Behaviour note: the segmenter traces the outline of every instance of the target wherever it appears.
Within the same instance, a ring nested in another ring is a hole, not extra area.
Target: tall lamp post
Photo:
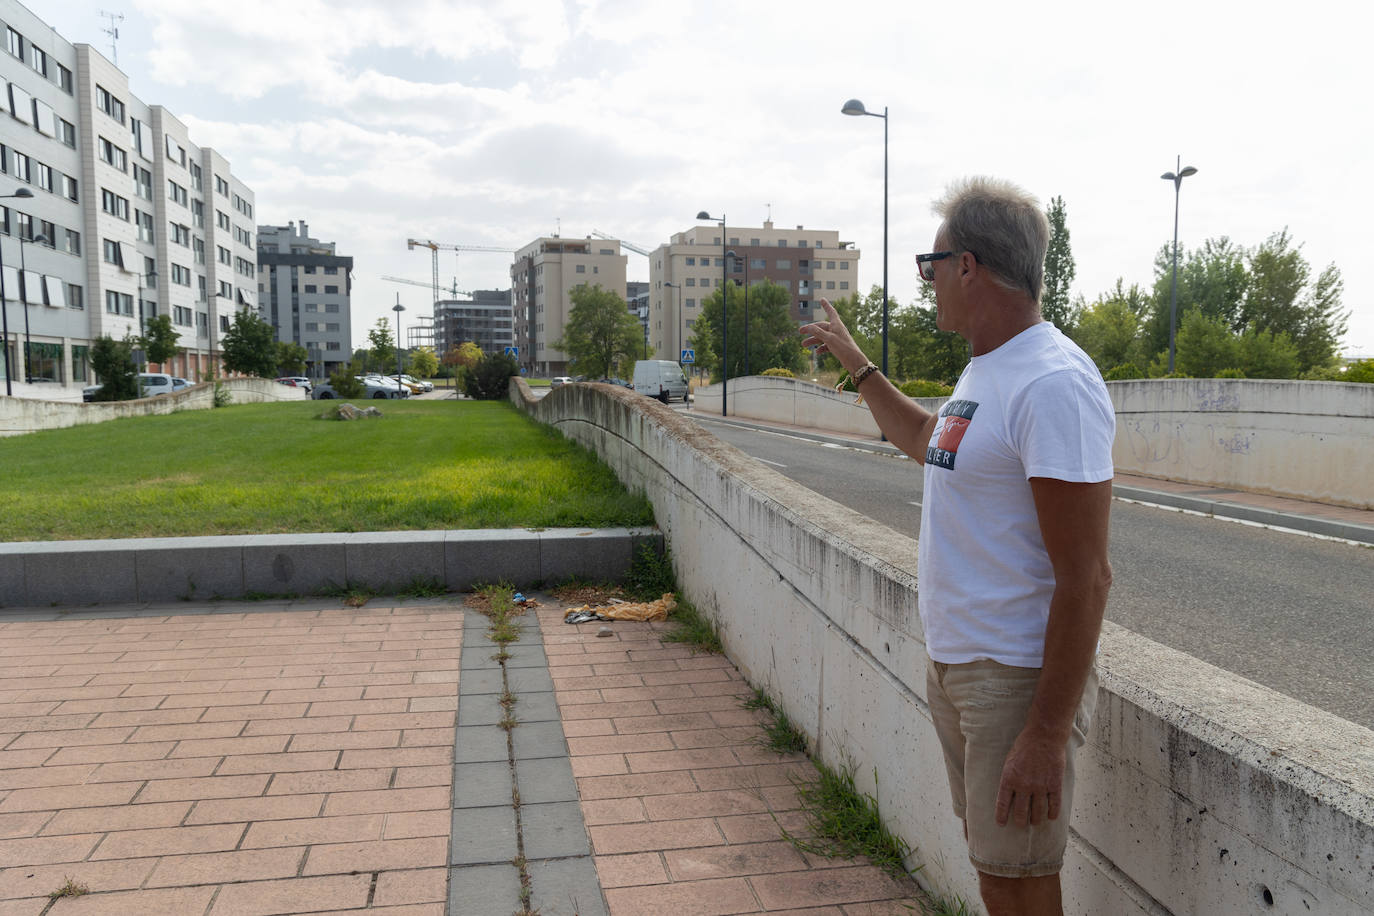
[[[888,110],[885,105],[882,115],[868,111],[859,99],[849,99],[842,107],[842,113],[851,116],[870,116],[882,118],[884,122],[884,194],[883,269],[882,338],[882,354],[881,369],[884,375],[888,374],[888,200]]]
[[[397,341],[396,345],[397,355],[397,374],[396,378],[398,387],[398,395],[401,389],[402,360],[401,349],[401,312],[406,309],[399,301],[399,294],[397,294],[397,303],[391,308],[396,314],[396,325]]]
[[[745,372],[746,376],[750,375],[749,324],[748,295],[749,289],[748,274],[749,266],[747,255],[743,260],[744,270],[744,339],[745,361]]]
[[[26,383],[31,383],[32,379],[31,360],[31,349],[28,294],[24,250],[24,244],[46,243],[49,239],[41,233],[32,239],[27,241],[20,235],[21,268],[20,275],[21,294],[20,298],[24,306],[25,326],[24,359],[24,374]]]
[[[1178,234],[1179,199],[1182,180],[1197,173],[1197,169],[1191,166],[1181,168],[1181,155],[1176,158],[1176,172],[1167,172],[1161,175],[1161,179],[1172,181],[1175,187],[1176,199],[1174,228],[1173,259],[1169,337],[1168,372],[1173,374],[1175,361],[1175,336],[1177,305]]]
[[[718,220],[701,210],[697,215],[698,220],[719,221],[722,232],[722,285],[721,289],[722,299],[722,416],[728,416],[728,271],[729,259],[734,256],[734,252],[728,250],[728,240],[726,230],[726,219],[724,213]]]
[[[4,359],[6,391],[6,396],[12,396],[12,372],[9,351],[8,308],[3,276],[3,253],[0,247],[0,327],[3,333],[3,344],[0,344],[0,349],[3,349]],[[33,194],[28,188],[20,188],[15,193],[8,195],[0,195],[0,199],[19,198],[32,198]]]
[[[681,304],[682,299],[679,285],[671,281],[663,281],[663,287],[667,289],[675,289],[679,290],[678,294],[679,310],[680,317],[679,322],[680,335],[679,336],[679,363],[682,364],[682,352],[685,348],[685,318],[682,314]]]

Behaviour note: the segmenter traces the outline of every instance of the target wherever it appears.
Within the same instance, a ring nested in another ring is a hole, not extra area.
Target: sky
[[[1155,254],[1174,234],[1175,192],[1160,176],[1181,161],[1198,169],[1179,194],[1179,241],[1185,250],[1219,235],[1251,248],[1286,227],[1316,272],[1334,262],[1344,278],[1345,354],[1374,358],[1374,257],[1370,257],[1374,135],[1366,97],[1374,80],[1366,34],[1347,0],[1289,4],[1203,0],[1182,6],[1081,2],[938,4],[861,0],[842,3],[607,0],[250,0],[209,4],[173,0],[28,0],[30,8],[66,38],[112,55],[102,11],[120,12],[117,61],[143,102],[164,105],[189,127],[194,142],[220,151],[255,194],[258,224],[306,220],[312,234],[354,258],[354,344],[399,298],[410,314],[431,312],[428,290],[380,280],[386,274],[429,283],[431,251],[406,248],[406,238],[515,249],[543,235],[586,236],[596,229],[652,250],[705,210],[741,228],[763,224],[837,230],[861,250],[859,289],[882,283],[884,122],[839,113],[850,97],[888,115],[889,289],[904,304],[918,294],[913,255],[930,249],[938,223],[930,205],[953,180],[980,173],[1012,180],[1040,198],[1063,197],[1077,273],[1072,289],[1091,302],[1117,280],[1151,286]],[[440,283],[467,290],[509,287],[508,254],[440,252]],[[629,252],[627,279],[648,280],[648,259]]]

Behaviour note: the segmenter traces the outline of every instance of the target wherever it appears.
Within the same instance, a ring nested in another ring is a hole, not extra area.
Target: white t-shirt
[[[1028,478],[1043,477],[1073,482],[1102,482],[1113,477],[1112,447],[1115,431],[1114,410],[1099,371],[1087,355],[1048,321],[1028,328],[993,351],[972,358],[940,413],[927,449],[918,561],[919,608],[930,657],[951,665],[985,658],[1017,667],[1041,667],[1046,627],[1055,578],[1038,523]]]

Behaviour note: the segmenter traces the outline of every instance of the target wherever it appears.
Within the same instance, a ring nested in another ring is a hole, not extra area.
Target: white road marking
[[[787,467],[786,465],[766,459],[756,456],[750,456],[759,461],[779,468],[783,468]]]
[[[908,501],[910,505],[920,508],[924,507],[920,501]]]
[[[1124,503],[1138,505],[1197,517],[1206,518],[1270,530],[1281,533],[1297,535],[1314,539],[1337,542],[1352,546],[1368,548],[1372,546],[1365,542],[1291,528],[1245,519],[1236,518],[1123,497],[1117,496],[1113,499]]]

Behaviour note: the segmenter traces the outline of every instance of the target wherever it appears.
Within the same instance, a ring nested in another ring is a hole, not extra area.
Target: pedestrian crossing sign
[[[681,358],[680,362],[689,364],[694,362],[694,349],[688,348],[684,348],[681,352]]]

